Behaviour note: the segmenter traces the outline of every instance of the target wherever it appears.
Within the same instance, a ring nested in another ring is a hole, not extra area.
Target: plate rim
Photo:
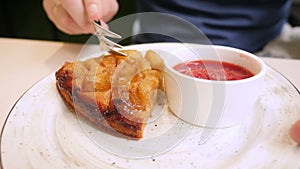
[[[27,93],[35,86],[42,81],[54,75],[57,70],[57,69],[50,73],[49,73],[41,78],[35,82],[27,89],[21,94],[11,107],[6,117],[5,118],[3,125],[1,129],[0,138],[0,168],[5,169],[3,168],[2,149],[3,134],[8,122],[8,120],[16,106],[24,96]],[[267,67],[267,68],[271,69],[277,73],[279,75],[286,80],[287,83],[291,85],[292,88],[296,91],[299,96],[300,94],[300,89],[298,89],[292,81],[287,78],[284,74],[280,72],[269,64],[265,63]],[[178,45],[183,43],[169,42],[156,42],[158,43],[140,44],[134,44],[126,46],[123,47],[128,48],[129,48],[137,46],[142,46],[161,45]],[[217,45],[209,45],[212,46],[219,46]],[[258,57],[263,58],[265,57],[261,57],[256,55]],[[186,43],[189,44],[194,44],[192,43]],[[77,54],[80,55],[80,52]],[[203,44],[199,44],[197,45],[201,45]],[[267,70],[267,74],[269,73]]]

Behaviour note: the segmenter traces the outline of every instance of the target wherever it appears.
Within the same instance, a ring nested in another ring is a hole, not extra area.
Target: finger
[[[75,34],[80,34],[84,33],[84,31],[73,19],[69,14],[62,6],[57,6],[59,7],[54,8],[53,12],[54,14],[55,20],[57,23],[57,27],[64,32],[72,35]]]
[[[71,17],[77,24],[78,25],[86,32],[90,32],[92,29],[93,28],[91,22],[88,21],[88,18],[84,8],[84,4],[83,4],[82,0],[62,0],[61,3],[63,7]]]
[[[293,124],[290,130],[290,135],[293,140],[299,144],[300,144],[300,120],[297,121],[297,122]]]
[[[107,22],[112,19],[113,16],[117,13],[118,9],[118,4],[116,0],[84,0],[84,3],[89,21],[91,22],[94,20],[101,20],[105,22]]]
[[[43,6],[46,12],[49,19],[54,23],[57,28],[66,33],[70,34],[74,34],[73,30],[70,30],[64,27],[60,20],[62,20],[62,18],[69,18],[64,20],[70,20],[69,16],[65,12],[61,11],[64,10],[59,8],[61,8],[60,5],[54,4],[56,3],[52,0],[44,0],[43,2]],[[57,16],[59,12],[60,14],[60,16],[58,18]],[[76,29],[76,26],[72,28]],[[72,25],[74,26],[73,23]]]
[[[102,27],[105,27],[103,28],[109,29],[108,25],[103,21],[100,21]]]
[[[52,0],[44,0],[43,2],[43,6],[46,12],[49,19],[55,24],[58,29],[68,34],[81,34],[86,32],[89,33],[89,32],[83,30],[73,19],[64,8],[60,5],[54,4],[56,3]]]
[[[53,12],[53,10],[55,6],[54,2],[51,1],[53,0],[44,0],[42,6],[43,4],[43,7],[49,19],[53,22],[55,22]]]

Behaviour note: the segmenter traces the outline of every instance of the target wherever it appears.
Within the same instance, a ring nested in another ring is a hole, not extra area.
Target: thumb
[[[118,9],[118,4],[116,0],[84,0],[84,3],[88,19],[91,23],[93,20],[100,20],[106,22],[107,22],[117,13]]]

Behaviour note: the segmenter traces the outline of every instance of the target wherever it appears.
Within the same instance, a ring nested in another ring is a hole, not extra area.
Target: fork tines
[[[116,38],[120,39],[121,37],[121,36],[107,29],[102,26],[100,21],[93,21],[94,27],[96,32],[95,33],[95,34],[98,38],[101,51],[102,50],[107,51],[111,53],[120,54],[118,55],[126,56],[126,54],[115,49],[116,48],[122,48],[122,46],[106,38],[107,37]]]

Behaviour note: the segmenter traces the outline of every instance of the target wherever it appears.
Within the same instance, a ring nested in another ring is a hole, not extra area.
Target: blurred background
[[[88,35],[72,36],[65,34],[57,29],[50,21],[47,17],[43,9],[42,4],[42,0],[13,0],[15,1],[7,0],[1,0],[2,3],[0,7],[0,37],[19,38],[60,41],[68,42],[81,43],[85,43],[90,36]],[[120,10],[114,19],[130,14],[135,13],[136,6],[135,5],[135,0],[119,0],[119,8]],[[292,27],[300,26],[300,0],[294,0],[291,10],[289,18],[289,22]],[[130,44],[130,38],[120,43],[123,45]]]
[[[293,1],[292,5],[289,18],[289,22],[293,27],[298,26],[300,26],[300,0],[293,0],[292,3]]]
[[[42,0],[13,0],[15,1],[7,0],[1,0],[0,11],[0,37],[19,38],[32,39],[61,41],[68,42],[81,43],[85,43],[90,36],[91,35],[76,35],[71,36],[64,33],[58,30],[52,23],[48,18],[42,7]],[[135,0],[119,0],[119,11],[114,19],[130,14],[135,13]],[[123,41],[127,44],[131,41]],[[127,24],[132,24],[131,22]]]

